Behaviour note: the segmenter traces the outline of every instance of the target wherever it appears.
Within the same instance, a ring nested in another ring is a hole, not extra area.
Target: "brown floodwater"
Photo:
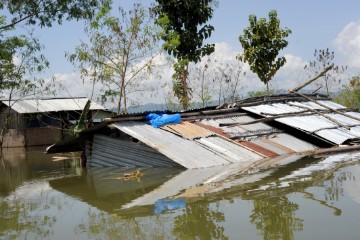
[[[211,169],[189,170],[172,168],[132,169],[110,168],[90,168],[85,170],[81,168],[78,153],[68,154],[44,155],[42,147],[32,149],[4,149],[0,161],[0,239],[360,239],[360,154],[340,155],[314,159],[305,157],[276,168],[261,169],[243,174],[238,174],[216,182]],[[216,171],[217,180],[223,175]]]

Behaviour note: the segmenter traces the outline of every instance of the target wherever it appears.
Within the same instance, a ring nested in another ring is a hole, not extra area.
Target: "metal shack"
[[[51,144],[58,140],[61,140],[67,136],[66,132],[79,118],[84,107],[88,100],[87,98],[51,98],[47,99],[34,99],[0,100],[0,128],[2,132],[7,128],[3,141],[3,147],[25,147],[45,145]],[[90,106],[90,110],[88,115],[88,119],[101,119],[111,116],[111,113],[98,104],[92,102]]]
[[[46,151],[50,153],[80,150],[81,146],[85,149],[89,166],[149,167],[167,167],[178,166],[190,169],[211,167],[235,163],[244,167],[276,157],[308,153],[312,152],[320,148],[327,148],[342,145],[353,145],[357,148],[360,137],[360,114],[333,102],[323,95],[309,95],[285,94],[246,99],[224,107],[212,107],[181,112],[181,123],[172,123],[159,127],[154,127],[145,120],[148,113],[130,114],[121,115],[111,118],[94,128],[90,128],[81,133],[79,138],[50,146]],[[168,111],[161,113],[174,114]]]

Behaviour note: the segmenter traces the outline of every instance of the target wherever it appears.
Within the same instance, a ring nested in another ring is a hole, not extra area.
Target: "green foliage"
[[[187,68],[188,68],[189,61],[186,58],[185,60],[181,60],[174,64],[174,68],[175,72],[172,77],[174,81],[173,82],[173,88],[174,96],[175,96],[180,100],[180,104],[182,105],[185,110],[189,107],[189,104],[191,97],[192,90],[189,88],[187,83],[186,83],[189,73]]]
[[[264,18],[257,19],[256,15],[250,15],[249,20],[250,26],[244,29],[243,34],[239,36],[239,40],[245,52],[237,56],[238,60],[249,63],[251,71],[258,75],[258,76],[263,83],[267,85],[267,91],[269,91],[268,87],[268,83],[276,73],[286,62],[285,57],[277,57],[280,51],[288,45],[288,43],[284,38],[291,34],[291,30],[287,28],[284,29],[280,28],[280,21],[277,17],[277,12],[273,10],[269,12],[269,22]]]
[[[163,46],[168,53],[178,59],[187,59],[191,62],[198,62],[202,56],[208,55],[214,51],[214,44],[207,44],[203,46],[203,41],[209,37],[210,37],[214,29],[214,27],[205,23],[212,17],[214,0],[206,0],[202,1],[192,0],[185,0],[181,1],[175,0],[156,0],[158,4],[154,9],[154,11],[158,17],[156,23],[163,28],[163,32],[161,36],[165,43]]]
[[[184,109],[188,108],[191,97],[191,90],[188,86],[187,80],[188,74],[188,64],[191,62],[196,62],[200,61],[201,57],[211,54],[214,50],[214,44],[205,44],[203,47],[203,41],[209,37],[210,37],[214,29],[214,27],[205,23],[213,16],[213,6],[217,2],[213,0],[196,1],[198,0],[185,0],[181,1],[175,0],[156,0],[158,4],[153,10],[157,16],[156,22],[163,30],[161,37],[164,42],[163,47],[169,54],[175,57],[178,61],[174,65],[175,74],[173,75],[174,83],[174,94],[180,101]]]
[[[276,92],[274,91],[250,91],[249,93],[248,91],[248,96],[251,97],[258,97],[268,95],[274,94]]]
[[[28,25],[37,25],[41,27],[52,27],[53,22],[62,23],[63,19],[68,20],[74,19],[78,20],[83,19],[90,19],[94,17],[97,9],[109,9],[111,4],[111,0],[63,0],[59,1],[49,0],[40,0],[36,1],[22,0],[10,1],[4,0],[0,0],[0,9],[7,9],[11,15],[10,23],[4,23],[0,24],[0,31],[9,29],[22,22],[26,23]]]
[[[347,70],[347,66],[341,66],[335,65],[334,61],[335,57],[335,52],[331,51],[327,48],[328,49],[323,49],[317,50],[316,48],[314,54],[315,60],[310,62],[306,65],[304,67],[308,72],[309,77],[314,76],[312,75],[317,75],[321,72],[326,68],[332,66],[330,70],[325,73],[324,78],[324,83],[322,84],[318,82],[316,84],[317,88],[322,88],[325,84],[325,90],[327,95],[330,96],[330,93],[332,86],[339,86],[341,82],[340,76]]]
[[[80,133],[82,131],[86,129],[86,122],[88,114],[90,108],[91,102],[92,101],[88,100],[84,107],[80,116],[80,118],[78,124],[74,127],[73,131],[74,135],[76,135]]]
[[[42,50],[42,46],[37,39],[30,33],[28,37],[24,35],[7,37],[0,33],[0,38],[3,39],[0,43],[0,93],[13,97],[21,97],[33,92],[38,88],[40,92],[42,85],[46,89],[44,85],[44,80],[35,78],[34,75],[42,71],[49,66],[49,63],[43,55],[38,53]]]
[[[89,37],[89,41],[83,42],[75,49],[75,53],[66,55],[71,63],[79,67],[83,80],[91,80],[94,85],[101,82],[101,89],[98,96],[102,103],[117,103],[117,113],[119,114],[122,108],[126,113],[128,105],[129,94],[136,91],[146,91],[142,88],[144,79],[148,79],[154,65],[155,58],[159,52],[157,47],[157,43],[159,39],[158,29],[152,24],[151,17],[144,7],[139,3],[135,3],[132,9],[126,11],[122,8],[119,9],[119,18],[113,16],[108,12],[104,11],[99,13],[93,21],[89,22],[86,31]]]
[[[348,85],[344,85],[339,94],[334,100],[334,101],[347,107],[355,109],[359,111],[360,109],[360,76],[353,76]]]

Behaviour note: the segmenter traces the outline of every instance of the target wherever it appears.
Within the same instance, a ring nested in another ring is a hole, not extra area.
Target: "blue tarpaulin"
[[[157,128],[169,123],[180,123],[181,121],[181,115],[177,113],[178,114],[163,114],[151,113],[146,116],[146,118],[147,122],[151,124],[153,127]]]
[[[185,198],[179,198],[177,199],[159,199],[155,204],[155,206],[154,213],[159,214],[163,212],[168,210],[172,210],[184,208],[186,207],[186,202]]]

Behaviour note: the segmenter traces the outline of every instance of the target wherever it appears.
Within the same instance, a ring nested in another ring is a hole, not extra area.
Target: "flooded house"
[[[177,112],[166,111],[125,114],[106,119],[101,123],[80,133],[78,137],[55,144],[47,148],[47,153],[78,151],[84,151],[87,158],[87,166],[138,167],[181,167],[189,169],[197,169],[231,165],[237,165],[236,169],[249,169],[265,162],[272,162],[276,159],[283,161],[310,154],[345,151],[358,151],[360,141],[360,113],[347,108],[332,101],[324,95],[291,93],[293,94],[271,95],[251,98],[220,106]],[[161,124],[148,117],[156,115]]]
[[[45,99],[32,99],[0,100],[0,118],[1,116],[0,126],[1,130],[7,129],[6,133],[3,137],[3,147],[26,147],[48,145],[68,137],[69,130],[78,120],[88,100],[87,98],[49,98]],[[87,118],[91,123],[96,119],[101,119],[111,116],[111,113],[99,104],[91,102]]]

